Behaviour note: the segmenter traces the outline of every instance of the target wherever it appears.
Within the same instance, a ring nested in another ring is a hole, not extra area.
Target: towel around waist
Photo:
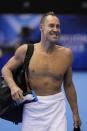
[[[58,100],[56,101],[60,100],[64,100],[65,98],[64,92],[59,92],[59,93],[51,95],[45,96],[37,96],[38,100],[42,100],[42,101],[46,100],[51,101],[56,100],[54,101]]]

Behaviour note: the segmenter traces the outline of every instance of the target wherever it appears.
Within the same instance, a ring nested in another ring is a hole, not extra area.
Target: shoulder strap
[[[28,44],[28,45],[25,57],[24,62],[24,68],[25,72],[26,82],[27,85],[30,89],[31,91],[32,89],[30,86],[30,84],[28,79],[29,73],[28,66],[31,58],[33,54],[34,49],[34,45],[32,44]]]
[[[33,54],[34,49],[34,45],[32,44],[28,44],[28,45],[25,57],[24,61],[24,65],[25,71],[28,77],[28,66],[31,58]]]

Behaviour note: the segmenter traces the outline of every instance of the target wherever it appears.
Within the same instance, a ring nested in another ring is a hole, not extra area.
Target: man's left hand
[[[73,115],[74,123],[74,127],[78,127],[79,126],[80,128],[81,124],[81,121],[79,115],[80,114],[75,114]]]

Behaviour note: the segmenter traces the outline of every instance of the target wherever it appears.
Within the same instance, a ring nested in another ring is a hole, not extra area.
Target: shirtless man
[[[53,12],[49,12],[42,17],[40,24],[41,37],[41,41],[38,43],[34,44],[34,52],[29,65],[29,70],[30,74],[29,79],[31,87],[34,89],[37,95],[38,101],[33,103],[26,104],[24,107],[22,130],[23,131],[67,131],[67,126],[66,117],[65,112],[66,114],[65,106],[65,102],[64,95],[61,89],[62,82],[63,84],[64,90],[72,111],[74,123],[76,126],[80,126],[81,123],[78,111],[77,101],[77,97],[74,85],[72,79],[72,53],[70,49],[58,45],[58,41],[60,34],[61,30],[60,29],[60,22],[58,18]],[[2,71],[4,78],[8,85],[11,90],[11,94],[13,99],[15,100],[22,99],[23,95],[21,94],[23,93],[21,89],[17,86],[13,79],[12,74],[12,70],[13,70],[23,63],[27,48],[27,47],[26,43],[17,49],[14,56],[11,58],[3,68]]]

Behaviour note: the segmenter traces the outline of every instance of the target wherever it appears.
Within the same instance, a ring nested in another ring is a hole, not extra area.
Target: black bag
[[[16,102],[12,100],[11,93],[9,88],[5,83],[4,79],[1,75],[0,80],[0,118],[7,120],[8,120],[15,123],[15,124],[19,124],[17,123],[22,122],[22,117],[23,105],[25,104],[22,104],[18,105],[14,103]],[[28,47],[25,58],[24,63],[23,65],[22,65],[17,69],[13,72],[13,76],[15,81],[20,88],[22,89],[24,94],[26,94],[27,90],[25,76],[25,71],[27,76],[28,74],[28,67],[29,61],[33,53],[34,47],[32,44],[29,44]],[[31,88],[30,86],[30,90],[32,90]]]

